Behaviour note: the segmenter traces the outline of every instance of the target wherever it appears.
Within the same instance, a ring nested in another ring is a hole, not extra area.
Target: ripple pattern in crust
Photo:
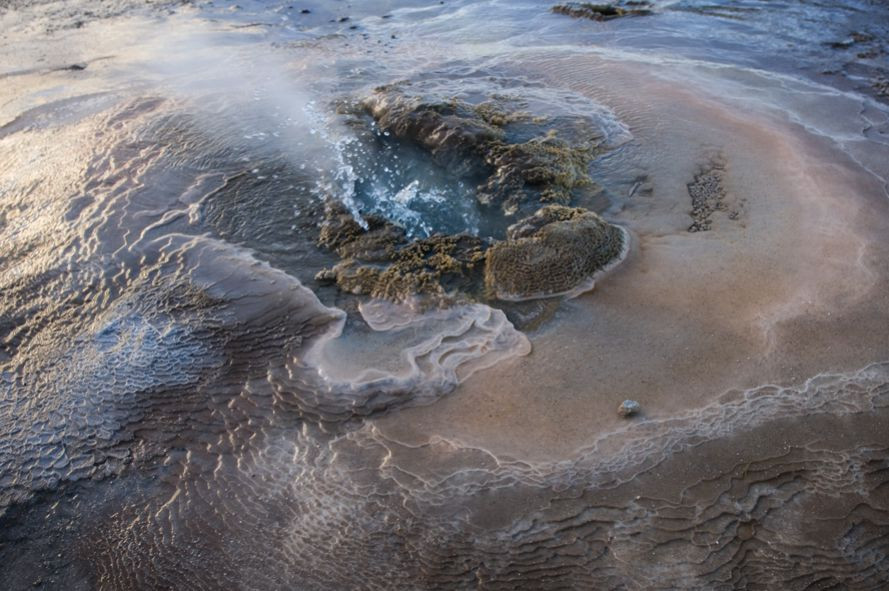
[[[826,584],[853,589],[882,589],[889,575],[884,555],[889,544],[889,442],[882,427],[889,415],[889,375],[884,365],[847,375],[824,376],[795,388],[763,387],[684,417],[624,433],[620,441],[602,440],[570,461],[531,464],[440,439],[412,447],[388,439],[375,429],[372,420],[330,424],[305,420],[293,398],[253,372],[250,362],[206,386],[204,404],[189,408],[176,404],[181,427],[154,468],[125,472],[109,486],[82,484],[6,515],[5,539],[21,534],[35,552],[0,551],[13,574],[32,573],[25,565],[59,545],[73,545],[77,559],[47,576],[58,582],[85,582],[97,588],[288,589],[442,589],[465,588],[514,589],[693,589],[703,584],[712,589],[824,589]],[[70,533],[59,536],[39,527],[47,513],[64,512],[69,505]],[[146,422],[143,429],[169,434],[168,427]],[[854,416],[856,432],[843,429]]]

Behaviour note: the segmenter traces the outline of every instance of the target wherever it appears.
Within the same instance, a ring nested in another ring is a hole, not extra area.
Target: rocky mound
[[[321,230],[321,243],[339,254],[343,260],[333,267],[319,272],[315,279],[322,282],[333,282],[344,292],[402,302],[416,295],[430,296],[438,302],[474,299],[483,295],[502,300],[517,301],[577,293],[590,289],[595,275],[621,259],[628,245],[625,230],[608,223],[595,213],[585,209],[554,205],[546,206],[509,228],[506,239],[489,246],[479,238],[467,235],[437,235],[409,242],[400,228],[380,218],[368,218],[365,229],[339,204],[332,202],[327,207],[327,220]]]
[[[316,281],[333,282],[344,292],[397,301],[406,300],[416,295],[424,295],[440,301],[454,294],[459,299],[464,293],[473,291],[473,285],[479,283],[484,257],[484,245],[481,239],[467,235],[435,235],[428,238],[408,241],[402,229],[381,218],[366,217],[367,229],[363,228],[340,204],[331,202],[327,207],[327,219],[321,230],[320,243],[336,252],[343,260],[330,269],[323,270],[316,275]]]
[[[649,2],[629,0],[623,3],[613,4],[601,4],[570,2],[553,6],[552,12],[578,18],[584,18],[597,21],[603,21],[628,16],[642,16],[651,14]]]
[[[500,207],[507,214],[514,214],[522,210],[532,211],[542,202],[567,203],[575,189],[594,186],[587,170],[591,160],[598,153],[601,137],[588,135],[577,141],[567,141],[559,137],[555,129],[540,126],[540,134],[529,139],[512,136],[508,131],[512,123],[533,120],[527,113],[507,111],[494,101],[474,105],[455,99],[445,101],[430,99],[408,93],[401,85],[391,85],[378,88],[360,104],[373,118],[380,130],[400,140],[412,142],[427,151],[435,162],[458,176],[478,179],[477,198],[481,203]]]
[[[494,208],[486,212],[489,218],[499,220],[495,236],[503,232],[508,216],[521,212],[527,217],[508,228],[506,241],[483,239],[467,234],[438,234],[416,239],[388,218],[367,214],[359,221],[343,206],[332,200],[326,207],[326,219],[321,228],[319,244],[337,253],[341,262],[316,274],[317,281],[335,283],[343,292],[402,302],[419,295],[439,304],[495,298],[512,302],[583,291],[591,286],[592,276],[620,256],[626,244],[624,232],[586,209],[566,207],[578,188],[593,186],[588,170],[591,159],[602,150],[603,134],[595,132],[588,119],[562,115],[552,122],[515,109],[517,101],[492,95],[489,101],[473,104],[456,99],[445,100],[433,91],[420,94],[408,83],[380,87],[362,101],[340,104],[340,112],[352,116],[349,122],[361,134],[373,136],[373,141],[401,142],[427,153],[433,163],[464,181],[473,180],[477,201]]]
[[[608,223],[595,213],[584,209],[552,205],[543,208],[533,215],[510,227],[507,240],[494,244],[486,253],[485,284],[490,296],[507,300],[521,300],[581,292],[591,287],[594,276],[621,258],[627,246],[627,238],[624,230]]]

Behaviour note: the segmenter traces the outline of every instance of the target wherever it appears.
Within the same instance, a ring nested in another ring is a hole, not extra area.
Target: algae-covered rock
[[[506,300],[519,300],[578,293],[591,288],[594,275],[621,259],[627,246],[627,238],[624,230],[608,223],[595,213],[584,209],[552,205],[541,209],[531,216],[510,227],[507,240],[495,244],[486,252],[485,279],[486,288],[493,297]]]
[[[387,261],[398,247],[408,243],[404,230],[379,216],[365,216],[366,228],[359,224],[352,215],[341,203],[330,201],[325,206],[325,220],[321,227],[318,244],[336,252],[341,258],[358,258],[365,261]]]
[[[410,141],[427,151],[436,163],[446,168],[456,176],[473,179],[478,184],[476,195],[481,204],[500,207],[507,214],[533,210],[543,202],[568,203],[575,189],[594,186],[587,169],[600,146],[601,134],[581,133],[572,141],[563,140],[556,135],[555,130],[544,127],[541,121],[522,111],[510,111],[495,100],[472,105],[456,99],[437,101],[409,94],[400,84],[377,88],[362,104],[382,132],[402,141]],[[540,127],[537,137],[519,139],[509,133],[510,126],[519,122],[527,126]]]
[[[570,2],[553,6],[552,12],[578,18],[584,18],[597,21],[602,21],[629,16],[642,16],[651,14],[647,7],[651,5],[647,2],[637,1],[630,1],[619,4],[608,3],[602,4]]]
[[[436,163],[449,169],[455,174],[462,176],[484,172],[484,154],[488,145],[502,139],[503,132],[497,127],[486,122],[483,117],[470,106],[460,101],[430,101],[418,96],[406,94],[397,86],[386,86],[378,88],[362,103],[382,131],[400,139],[414,142],[429,152]]]
[[[374,261],[379,262],[388,261],[399,247],[404,246],[408,241],[404,230],[379,216],[365,216],[364,221],[367,227],[362,227],[341,203],[330,201],[325,206],[325,219],[317,243],[335,252],[342,258],[355,258],[368,262]]]
[[[480,117],[487,123],[493,126],[501,128],[513,123],[533,120],[530,114],[524,111],[510,111],[494,100],[481,103],[473,107],[476,114]]]
[[[587,169],[594,153],[588,146],[572,146],[554,136],[550,135],[521,143],[513,144],[498,143],[490,146],[485,159],[493,168],[494,172],[484,184],[479,187],[477,196],[482,203],[499,203],[508,212],[515,212],[521,204],[528,201],[527,189],[537,190],[536,201],[566,203],[570,200],[572,190],[579,187],[592,185]]]
[[[483,239],[467,235],[437,235],[407,242],[402,231],[388,222],[377,220],[363,228],[341,207],[332,204],[327,210],[330,218],[322,229],[322,242],[344,258],[333,267],[316,274],[317,281],[334,283],[344,292],[402,302],[420,294],[438,302],[469,299],[482,295],[482,284],[490,297],[515,301],[579,293],[591,288],[594,275],[620,260],[627,247],[627,236],[621,228],[611,225],[590,210],[553,205],[539,209],[536,213],[509,227],[506,240],[498,242],[487,248]]]
[[[467,235],[436,235],[408,242],[402,229],[380,218],[366,219],[368,228],[364,228],[340,205],[331,202],[326,211],[328,218],[322,228],[319,243],[337,252],[343,259],[334,267],[320,271],[315,279],[322,282],[333,282],[344,292],[398,301],[421,295],[443,298],[451,294],[465,293],[473,290],[473,285],[479,283],[484,259],[484,244],[481,239]]]
[[[534,116],[520,109],[526,104],[505,95],[490,94],[488,100],[473,104],[428,89],[423,94],[407,82],[380,87],[361,101],[341,101],[337,111],[350,117],[348,123],[387,148],[411,147],[405,153],[425,152],[437,166],[475,187],[475,196],[489,217],[497,218],[489,234],[498,235],[506,224],[505,215],[537,213],[510,227],[506,240],[488,248],[488,241],[465,234],[412,238],[401,227],[382,217],[366,216],[360,221],[343,205],[328,204],[318,243],[339,254],[341,262],[315,276],[318,281],[335,283],[343,292],[399,301],[419,295],[438,302],[494,297],[519,300],[569,293],[592,281],[592,276],[620,254],[624,245],[623,231],[607,223],[590,211],[562,206],[539,207],[545,203],[569,203],[579,188],[593,186],[588,170],[593,158],[598,154],[605,136],[586,116],[571,112]]]

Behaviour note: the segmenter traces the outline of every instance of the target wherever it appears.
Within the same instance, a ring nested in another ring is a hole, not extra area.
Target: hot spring
[[[889,585],[889,292],[889,6],[875,1],[713,2],[662,0],[595,5],[491,0],[332,2],[69,2],[13,0],[0,6],[0,576],[7,589],[886,589]]]

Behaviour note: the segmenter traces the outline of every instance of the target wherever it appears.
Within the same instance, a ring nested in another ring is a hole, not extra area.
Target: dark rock
[[[499,207],[507,214],[533,211],[542,202],[567,203],[575,189],[594,186],[587,169],[598,148],[599,137],[586,133],[583,140],[571,142],[560,139],[553,130],[542,129],[539,136],[523,142],[510,141],[505,130],[514,123],[531,119],[527,113],[508,111],[493,101],[473,105],[457,100],[429,100],[405,93],[398,85],[379,88],[361,104],[376,121],[380,130],[400,140],[413,142],[428,152],[436,163],[452,172],[455,176],[481,179],[476,196],[482,204]]]
[[[617,18],[629,16],[642,16],[651,14],[648,2],[625,2],[626,7],[615,4],[599,4],[570,2],[553,6],[551,10],[555,13],[570,16],[574,18],[584,18],[597,21],[611,20]]]
[[[342,291],[398,301],[420,294],[440,302],[492,297],[513,302],[586,290],[597,272],[605,268],[624,252],[627,240],[625,231],[608,223],[589,210],[558,205],[539,207],[544,202],[569,203],[576,188],[593,185],[587,170],[601,139],[585,119],[580,123],[568,118],[568,126],[558,128],[576,141],[566,141],[529,114],[508,108],[510,98],[495,98],[479,104],[408,93],[408,82],[378,88],[362,101],[339,101],[337,108],[358,135],[384,142],[406,142],[429,155],[433,162],[460,179],[471,179],[476,185],[477,201],[507,215],[520,211],[536,212],[508,228],[506,240],[489,245],[485,240],[467,235],[437,235],[410,241],[404,229],[380,217],[366,216],[362,224],[341,204],[328,204],[318,243],[340,255],[340,263],[316,275],[319,282],[334,282]]]
[[[401,301],[420,294],[442,301],[452,295],[472,291],[472,285],[479,283],[484,257],[484,244],[481,239],[467,235],[438,235],[408,242],[402,229],[379,217],[366,217],[367,228],[363,228],[345,208],[335,202],[327,207],[327,219],[322,228],[318,243],[333,250],[342,257],[342,261],[330,269],[323,270],[314,277],[320,282],[334,282],[343,292]]]
[[[704,166],[695,176],[692,182],[686,186],[691,199],[692,207],[691,215],[692,223],[688,228],[688,232],[698,232],[711,230],[716,212],[724,212],[730,220],[737,221],[740,217],[743,204],[731,198],[725,187],[725,170],[726,164],[722,156],[717,156]]]
[[[396,138],[416,143],[427,151],[436,163],[452,171],[458,176],[465,176],[485,170],[484,159],[485,150],[491,143],[502,139],[502,130],[488,124],[467,105],[456,100],[448,102],[426,101],[421,97],[408,95],[393,87],[380,87],[363,104],[376,121],[381,131],[390,133]]]

